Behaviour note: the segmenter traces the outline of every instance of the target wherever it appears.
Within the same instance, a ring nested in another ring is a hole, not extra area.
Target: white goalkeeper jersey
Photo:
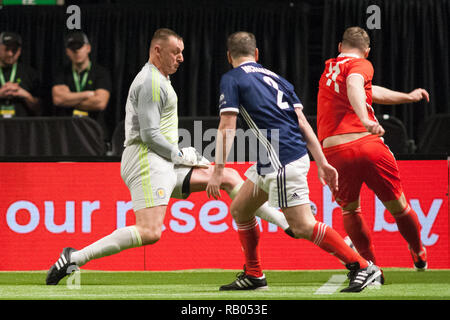
[[[152,144],[149,145],[150,150],[157,152],[163,145],[162,156],[170,156],[170,148],[178,145],[178,131],[177,96],[171,84],[170,80],[160,73],[160,71],[152,64],[147,62],[135,78],[130,87],[126,103],[125,130],[125,147],[137,143],[145,143],[146,139],[141,135],[143,130],[151,129],[152,140],[159,142],[153,146],[155,150],[152,150]]]

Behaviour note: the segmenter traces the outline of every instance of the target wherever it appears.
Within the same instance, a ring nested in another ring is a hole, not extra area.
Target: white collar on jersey
[[[342,53],[337,56],[339,57],[347,57],[360,58],[360,56],[356,54],[352,53]]]

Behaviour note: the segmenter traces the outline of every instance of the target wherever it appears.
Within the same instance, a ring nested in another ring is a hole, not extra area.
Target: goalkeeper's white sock
[[[266,221],[276,225],[284,230],[290,227],[283,213],[275,208],[269,206],[266,201],[261,207],[256,210],[255,215]],[[244,182],[242,182],[234,187],[229,194],[230,198],[233,200]]]
[[[75,262],[80,267],[87,263],[88,261],[115,254],[123,250],[140,246],[143,244],[139,232],[135,226],[121,228],[116,230],[109,235],[91,244],[80,250],[76,251],[71,254],[71,262]]]
[[[260,208],[256,210],[255,215],[260,217],[260,218],[278,226],[284,230],[288,229],[289,225],[284,215],[284,213],[280,211],[273,207],[270,207],[266,201]]]

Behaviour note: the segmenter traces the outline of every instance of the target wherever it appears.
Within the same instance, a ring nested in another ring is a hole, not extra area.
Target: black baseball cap
[[[85,33],[81,31],[75,31],[66,35],[65,42],[65,47],[70,49],[73,50],[77,50],[86,44],[89,44],[89,41]]]
[[[5,44],[3,45],[10,46],[21,47],[22,45],[22,39],[20,35],[16,33],[12,32],[4,32],[0,33],[0,44]]]

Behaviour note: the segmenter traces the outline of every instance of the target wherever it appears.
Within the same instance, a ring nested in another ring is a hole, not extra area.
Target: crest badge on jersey
[[[158,188],[156,191],[156,196],[160,199],[161,199],[165,198],[166,194],[165,189],[163,188]]]

